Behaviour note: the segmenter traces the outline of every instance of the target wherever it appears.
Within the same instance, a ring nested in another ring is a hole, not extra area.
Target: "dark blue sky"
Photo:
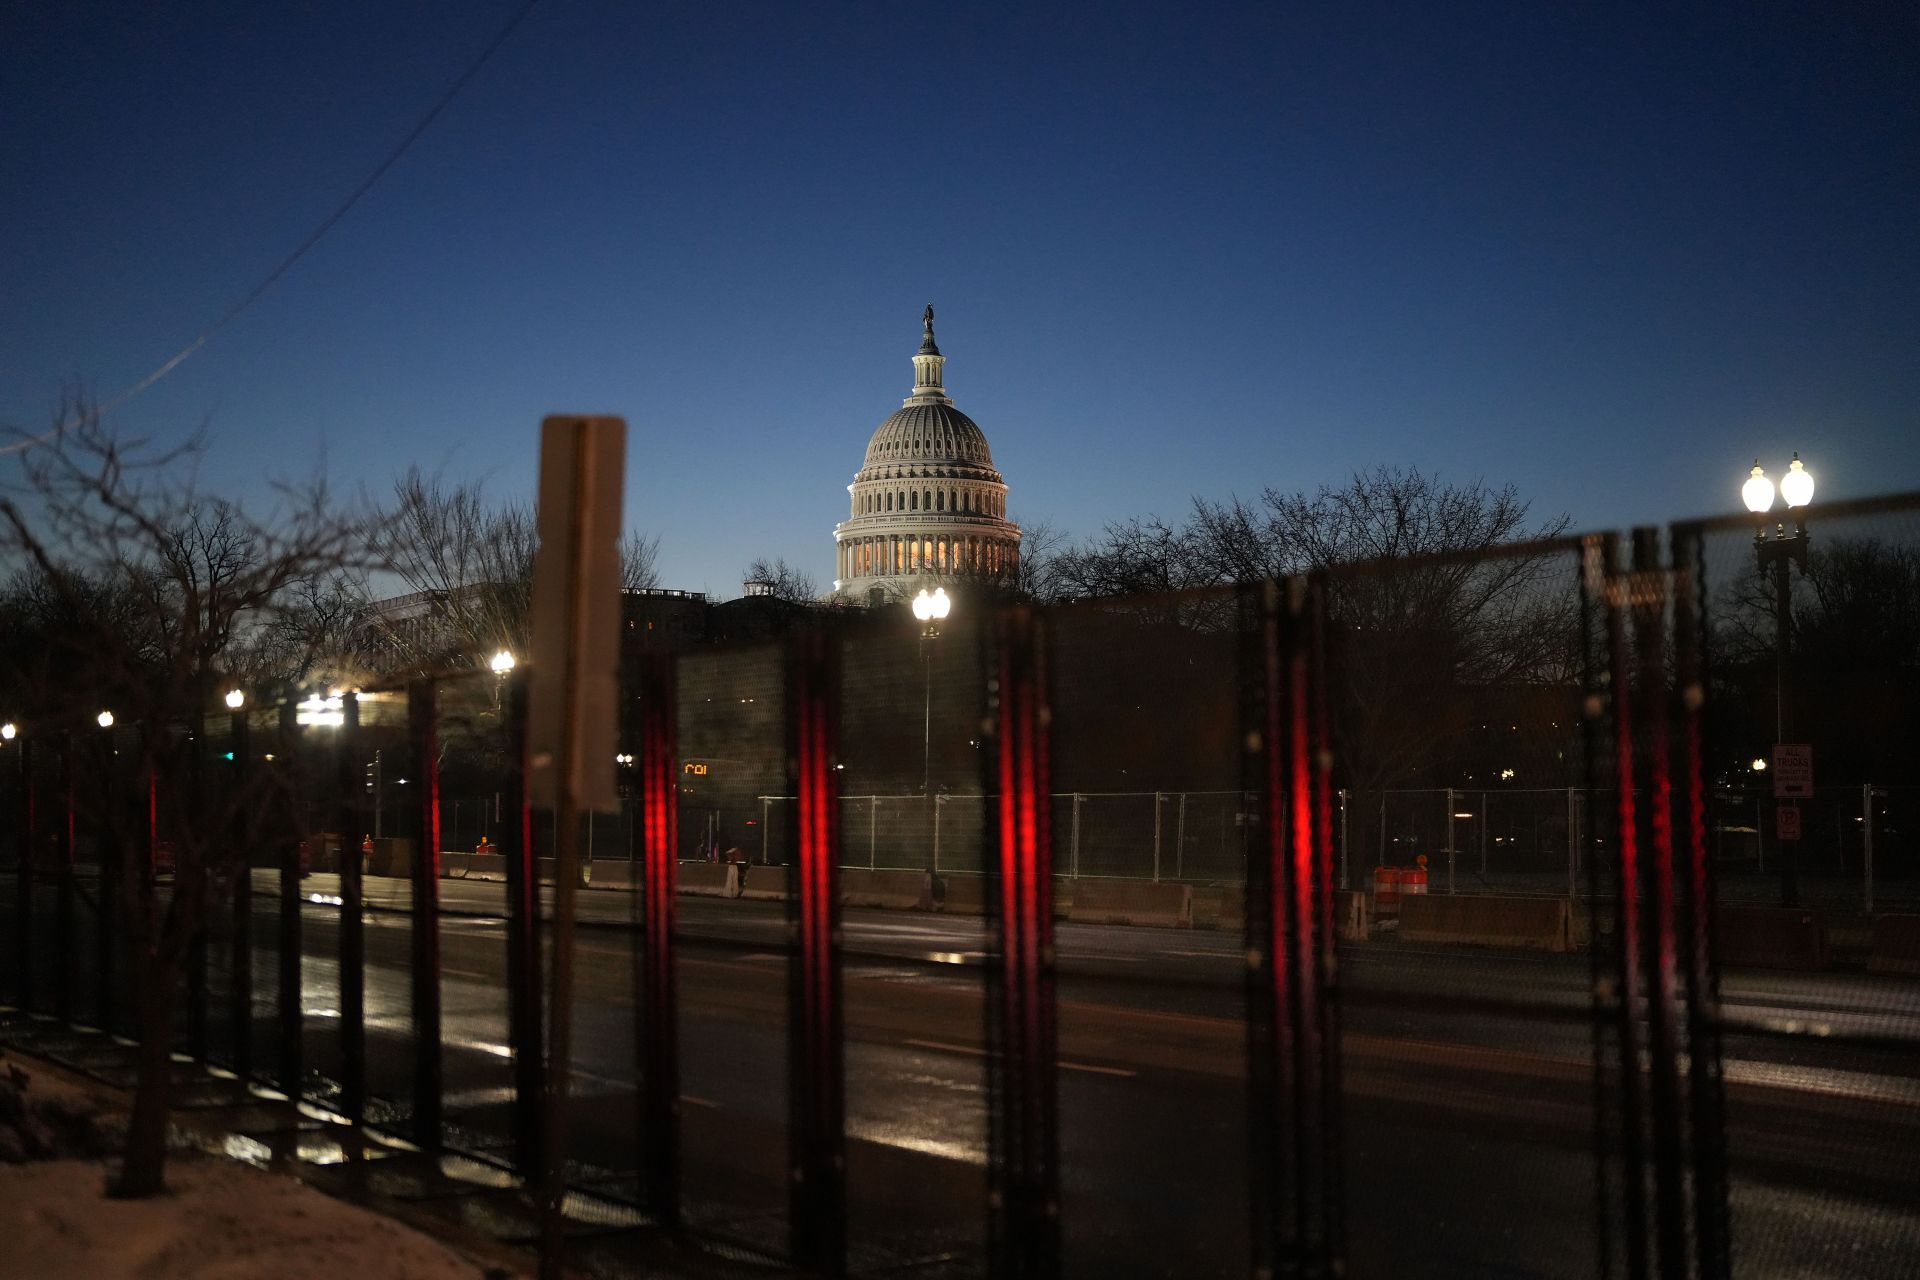
[[[665,584],[731,593],[751,557],[780,554],[829,579],[832,531],[869,433],[908,391],[922,305],[936,304],[950,391],[987,432],[1020,519],[1048,517],[1077,535],[1128,514],[1183,514],[1191,495],[1309,487],[1381,461],[1519,485],[1538,507],[1595,527],[1731,508],[1750,458],[1802,450],[1828,498],[1920,486],[1920,43],[1909,5],[1466,5],[1324,6],[652,5],[543,0],[498,56],[383,183],[259,304],[119,416],[127,430],[166,436],[211,422],[209,485],[248,495],[322,463],[338,481],[380,494],[409,462],[513,496],[531,493],[535,424],[550,410],[618,411],[630,419],[630,522],[661,536]],[[0,422],[43,425],[74,378],[106,396],[142,376],[243,295],[361,179],[488,41],[518,0],[458,3],[11,6],[0,22]]]

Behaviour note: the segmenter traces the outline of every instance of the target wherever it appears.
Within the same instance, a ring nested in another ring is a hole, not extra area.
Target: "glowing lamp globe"
[[[1774,499],[1774,486],[1756,460],[1749,477],[1742,487],[1741,493],[1743,501],[1749,510],[1755,514],[1762,514],[1771,509]]]
[[[1781,480],[1779,486],[1781,496],[1790,509],[1804,507],[1810,503],[1815,488],[1814,477],[1804,467],[1796,452],[1793,456],[1788,472]]]
[[[943,619],[949,615],[952,602],[942,587],[931,593],[925,590],[920,591],[912,602],[913,615],[922,622]]]
[[[516,665],[516,660],[513,654],[509,651],[502,649],[493,656],[489,664],[491,670],[498,675],[504,675],[511,671]]]
[[[238,688],[228,691],[225,697],[225,703],[230,709],[237,710],[241,708],[245,701],[245,693]]]
[[[115,721],[113,713],[109,710],[102,710],[97,717],[97,722],[102,729],[107,729],[112,727]]]

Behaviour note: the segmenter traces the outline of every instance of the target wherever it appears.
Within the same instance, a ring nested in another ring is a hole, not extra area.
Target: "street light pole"
[[[1788,534],[1784,520],[1777,523],[1770,535],[1766,515],[1773,507],[1774,487],[1757,461],[1742,489],[1743,500],[1757,519],[1755,541],[1756,560],[1763,576],[1771,569],[1776,638],[1775,673],[1776,746],[1788,740],[1788,676],[1793,630],[1790,563],[1798,563],[1805,573],[1810,539],[1806,527],[1805,511],[1813,495],[1814,481],[1795,452],[1778,489],[1794,519],[1794,531]],[[1781,867],[1781,904],[1786,907],[1799,906],[1797,839],[1778,838]]]
[[[943,588],[937,588],[931,593],[922,589],[912,602],[913,615],[922,623],[921,640],[924,680],[923,719],[923,795],[930,794],[931,663],[929,642],[939,637],[939,623],[951,614],[952,602]]]
[[[937,588],[931,593],[924,589],[919,592],[911,604],[914,615],[922,624],[920,642],[923,660],[923,771],[922,792],[927,804],[927,820],[931,829],[930,842],[932,847],[930,873],[938,873],[938,821],[937,800],[931,791],[930,782],[931,708],[931,655],[930,642],[939,636],[939,623],[950,614],[952,602],[943,588]]]

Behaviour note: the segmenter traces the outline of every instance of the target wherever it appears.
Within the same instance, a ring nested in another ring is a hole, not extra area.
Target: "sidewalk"
[[[56,1141],[27,1141],[28,1163],[0,1163],[0,1271],[44,1278],[179,1280],[262,1276],[366,1280],[499,1280],[532,1276],[537,1269],[538,1213],[516,1175],[498,1163],[458,1154],[426,1152],[400,1138],[354,1124],[309,1103],[291,1104],[276,1091],[176,1057],[169,1196],[152,1201],[114,1201],[101,1194],[125,1123],[135,1073],[131,1043],[0,1005],[0,1137],[17,1136],[20,1122],[7,1098],[26,1099],[27,1125],[44,1140],[52,1127]],[[683,1236],[649,1225],[628,1205],[575,1191],[566,1204],[569,1275],[627,1280],[770,1280],[788,1274],[772,1260],[722,1256]],[[23,1093],[5,1063],[29,1076]]]

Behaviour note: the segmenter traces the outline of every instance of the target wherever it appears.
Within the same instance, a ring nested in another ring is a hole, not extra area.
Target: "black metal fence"
[[[1242,589],[1040,608],[962,602],[933,638],[886,610],[799,630],[780,644],[650,653],[626,676],[621,811],[592,821],[589,887],[572,937],[550,927],[551,818],[530,809],[524,785],[525,672],[372,685],[169,727],[192,766],[138,778],[127,767],[149,726],[24,728],[9,756],[13,863],[0,879],[6,1033],[48,1043],[48,1027],[131,1034],[136,991],[128,912],[166,909],[190,892],[167,880],[209,798],[259,788],[259,809],[210,842],[203,922],[182,956],[175,1049],[324,1121],[360,1124],[388,1136],[358,1150],[367,1186],[435,1206],[509,1239],[544,1243],[593,1275],[657,1267],[663,1240],[708,1250],[708,1263],[826,1275],[1899,1275],[1920,1255],[1920,872],[1913,841],[1920,498],[1836,507],[1793,583],[1787,662],[1740,521],[1506,547],[1467,558],[1372,563]],[[563,1235],[541,1225],[543,976],[556,945],[573,947],[576,980]],[[1767,779],[1774,742],[1812,743],[1814,792],[1787,818]],[[107,1037],[63,1030],[57,1050],[84,1066]],[[193,804],[155,801],[156,788],[192,785]]]

